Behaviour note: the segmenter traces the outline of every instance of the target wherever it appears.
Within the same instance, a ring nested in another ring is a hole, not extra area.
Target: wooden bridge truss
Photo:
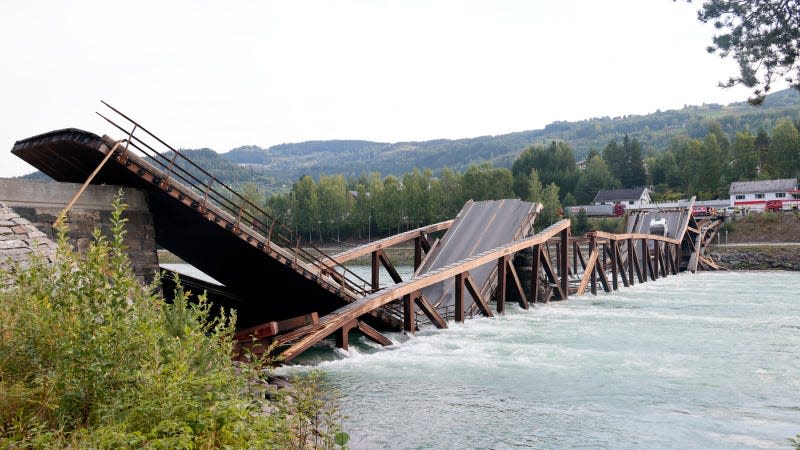
[[[304,310],[299,314],[275,313],[273,318],[238,331],[239,350],[273,347],[284,362],[291,361],[304,351],[334,334],[339,348],[349,347],[349,332],[354,329],[383,346],[392,343],[380,330],[415,332],[423,323],[447,329],[449,317],[457,323],[474,314],[490,317],[504,313],[509,294],[526,310],[532,303],[567,299],[571,295],[583,295],[588,288],[595,295],[600,287],[606,292],[656,279],[684,271],[712,270],[720,267],[703,253],[721,225],[721,220],[689,218],[675,238],[645,234],[592,232],[583,237],[570,237],[570,220],[561,220],[542,231],[403,281],[384,250],[413,240],[415,272],[435,245],[428,235],[447,230],[454,221],[447,221],[392,236],[331,257],[245,198],[126,115],[106,105],[127,123],[127,127],[101,115],[127,137],[119,140],[75,130],[62,130],[16,142],[13,152],[58,181],[93,182],[125,185],[143,189],[150,193],[150,201],[162,206],[165,211],[183,214],[230,245],[235,242],[241,252],[268,256],[267,267],[302,277],[292,286],[314,285],[322,289],[312,294],[342,301],[338,309],[323,301],[317,301],[318,311]],[[423,289],[438,283],[453,283],[455,298],[452,316],[435,308],[422,294]],[[180,240],[180,230],[166,230],[167,238],[181,247],[177,254],[203,260],[203,249]],[[494,292],[483,292],[469,272],[487,264],[496,265],[492,272]],[[219,264],[213,266],[222,276],[190,261],[210,276],[232,283],[253,281]],[[369,281],[352,272],[345,264],[353,259],[370,254],[372,272]],[[522,251],[530,253],[530,277],[524,282],[511,258]],[[380,266],[386,270],[396,285],[380,289]],[[471,309],[465,309],[466,294],[473,299]],[[270,307],[286,306],[272,302]]]

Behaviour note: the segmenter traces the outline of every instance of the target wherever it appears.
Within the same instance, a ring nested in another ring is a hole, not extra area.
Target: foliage
[[[64,226],[59,228],[57,258],[52,265],[37,257],[25,271],[18,267],[4,275],[9,287],[0,293],[0,448],[164,448],[177,449],[334,447],[333,437],[340,431],[335,407],[316,391],[316,379],[298,382],[297,397],[291,405],[287,399],[271,403],[265,399],[263,361],[242,365],[231,360],[235,314],[223,312],[213,314],[203,294],[194,298],[178,284],[172,303],[165,303],[157,291],[157,282],[143,287],[134,276],[122,242],[125,234],[121,192],[114,203],[112,237],[106,238],[96,229],[93,242],[82,256],[69,247]]]
[[[796,0],[706,0],[698,13],[698,19],[704,23],[712,22],[720,33],[714,36],[712,44],[706,49],[711,53],[716,53],[721,57],[731,57],[736,60],[739,66],[739,75],[730,77],[727,81],[719,83],[723,87],[742,85],[753,89],[753,95],[749,100],[752,104],[761,104],[776,79],[782,78],[794,88],[800,91],[800,16],[800,3]]]
[[[789,441],[794,448],[796,450],[800,450],[800,434],[798,434],[793,438],[788,438]]]

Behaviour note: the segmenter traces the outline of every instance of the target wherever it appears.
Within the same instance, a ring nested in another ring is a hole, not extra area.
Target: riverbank
[[[725,268],[731,270],[777,270],[800,271],[800,245],[796,244],[782,245],[775,245],[767,243],[745,243],[747,244],[713,246],[708,249],[708,253],[711,258]]]

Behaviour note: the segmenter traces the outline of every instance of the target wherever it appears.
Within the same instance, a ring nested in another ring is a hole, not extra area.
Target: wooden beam
[[[285,320],[279,321],[276,323],[279,333],[281,333],[307,325],[318,324],[319,322],[318,312],[312,312],[312,313]]]
[[[589,260],[587,261],[586,268],[583,273],[580,283],[575,294],[580,296],[584,294],[587,286],[594,271],[594,268],[597,261],[597,253],[590,251]]]
[[[497,271],[496,269],[497,276],[496,299],[496,308],[498,314],[503,314],[505,310],[506,290],[506,271],[508,256],[503,256],[497,260]]]
[[[387,338],[382,334],[364,322],[360,320],[357,323],[357,329],[366,337],[374,342],[384,346],[392,345],[392,341]]]
[[[519,305],[524,309],[529,309],[529,305],[527,297],[525,293],[517,272],[512,262],[509,258],[506,262],[507,266],[507,271],[519,296]]]
[[[454,312],[456,322],[463,322],[465,317],[464,316],[464,274],[457,274],[455,277],[455,288],[454,292],[455,298],[455,314]]]
[[[609,245],[605,246],[610,254],[611,263],[612,279],[612,286],[613,290],[618,290],[619,286],[618,285],[618,253],[617,255],[618,250],[616,240],[614,240],[609,242]]]
[[[356,327],[358,320],[351,320],[344,325],[337,331],[336,336],[336,346],[344,350],[349,350],[349,333],[352,328]]]
[[[568,262],[568,248],[570,228],[564,228],[560,233],[560,271],[561,275],[560,284],[560,289],[563,294],[562,300],[567,300],[569,293],[569,288],[568,283],[569,279],[568,270],[569,265]]]
[[[234,334],[233,339],[238,341],[247,340],[257,340],[277,335],[279,331],[278,325],[276,321],[271,321],[241,330]]]
[[[627,247],[627,264],[628,268],[626,277],[627,275],[630,285],[633,286],[634,282],[634,255],[633,251],[634,247],[632,239],[626,239]]]
[[[635,270],[635,273],[638,279],[639,283],[644,283],[642,272],[644,272],[640,266],[640,261],[638,256],[636,252],[636,247],[632,238],[629,242],[629,246],[628,250],[629,256],[629,262]],[[633,277],[631,274],[631,284],[633,284]]]
[[[379,258],[382,264],[389,274],[392,279],[395,283],[399,283],[403,282],[402,278],[397,271],[389,259],[385,251],[381,250],[379,253]]]
[[[383,251],[381,249],[377,249],[371,253],[371,286],[374,291],[380,290],[380,276],[379,257],[379,253]]]
[[[448,328],[446,322],[438,313],[428,300],[425,295],[420,292],[419,296],[416,297],[416,302],[417,304],[423,312],[431,321],[437,328],[442,329]]]
[[[596,280],[596,273],[595,269],[600,263],[600,255],[597,249],[597,243],[595,235],[592,231],[586,235],[589,236],[589,258],[596,260],[592,266],[592,270],[589,271],[590,282],[589,285],[591,294],[597,295]]]
[[[624,287],[629,287],[630,285],[628,281],[628,278],[619,246],[620,246],[619,241],[614,241],[613,245],[616,249],[615,254],[616,252],[616,264],[621,275],[621,279]],[[632,273],[631,276],[632,279]]]
[[[577,254],[583,270],[585,271],[587,266],[587,264],[586,260],[585,260],[581,249],[579,245],[577,248]]]
[[[540,284],[540,271],[541,265],[540,261],[541,255],[541,245],[534,245],[532,248],[532,259],[531,263],[532,267],[531,274],[531,290],[533,298],[533,302],[538,302],[538,295]]]
[[[560,300],[564,300],[566,298],[563,292],[557,276],[551,262],[549,253],[546,248],[542,248],[540,255],[541,264],[547,278],[552,285],[555,286],[558,291]]]
[[[336,264],[342,264],[357,258],[375,252],[373,251],[389,248],[416,238],[422,234],[432,233],[448,229],[452,224],[454,220],[448,220],[395,235],[361,246],[339,253],[321,261],[325,265]]]
[[[422,253],[421,236],[419,236],[414,239],[414,260],[413,265],[414,271],[420,267],[422,259]]]
[[[610,286],[604,269],[602,264],[597,264],[596,262],[595,267],[595,271],[596,271],[601,283],[603,286],[605,292],[611,292]],[[596,294],[596,287],[595,290],[594,294]]]
[[[566,219],[558,222],[533,236],[516,240],[512,242],[470,257],[419,276],[388,289],[376,292],[347,305],[320,319],[323,324],[322,328],[304,336],[280,354],[284,361],[289,361],[316,343],[328,336],[350,319],[357,318],[371,311],[406,295],[493,261],[505,254],[512,254],[522,249],[543,243],[557,234],[564,228],[570,226],[570,221]],[[470,284],[464,281],[469,290]]]
[[[416,329],[415,304],[414,299],[417,293],[403,295],[402,299],[403,315],[403,330],[408,333],[414,333]]]
[[[483,298],[480,293],[479,287],[477,285],[474,280],[468,272],[466,272],[464,280],[467,289],[473,298],[474,301],[485,317],[493,317],[492,313],[487,302]]]

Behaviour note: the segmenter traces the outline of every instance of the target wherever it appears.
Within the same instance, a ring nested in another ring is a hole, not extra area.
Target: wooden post
[[[415,315],[414,297],[416,293],[404,295],[402,301],[403,305],[403,309],[404,331],[408,333],[415,333],[415,320],[414,313]]]
[[[628,239],[627,242],[628,269],[629,284],[633,287],[634,281],[634,248],[633,239]]]
[[[380,277],[379,252],[382,250],[374,250],[371,255],[371,284],[373,290],[378,290],[380,287]]]
[[[618,275],[617,268],[618,250],[616,240],[611,240],[613,241],[609,241],[609,245],[610,249],[612,264],[612,290],[618,290]]]
[[[337,331],[336,336],[336,346],[344,350],[348,350],[349,346],[349,333],[352,328],[356,326],[356,320],[352,320],[354,321],[349,322]]]
[[[597,252],[596,245],[596,238],[594,233],[589,233],[589,260],[595,259],[595,264],[589,269],[591,270],[590,277],[590,289],[592,294],[595,295],[597,294],[597,288],[596,284],[597,280],[595,267],[597,267],[598,262],[596,258],[597,257],[593,258],[593,254]]]
[[[564,228],[560,233],[560,241],[561,239],[560,252],[561,277],[560,281],[561,291],[563,292],[563,296],[562,300],[566,300],[569,294],[568,291],[568,252],[569,232],[569,228]]]
[[[454,293],[455,297],[455,318],[454,318],[456,322],[464,322],[464,273],[455,276],[455,289]]]
[[[508,256],[503,256],[497,260],[497,289],[496,293],[497,303],[497,310],[498,314],[503,314],[505,309],[506,289],[506,264]]]
[[[572,260],[573,268],[573,274],[577,274],[578,252],[579,254],[578,243],[575,239],[572,244],[573,250],[573,256]]]
[[[538,301],[538,294],[540,283],[539,272],[540,274],[540,269],[541,245],[534,245],[532,248],[532,250],[531,290],[532,290],[531,296],[534,303]]]
[[[423,238],[419,236],[414,239],[414,272],[421,265],[422,257],[422,248],[421,239]]]
[[[647,271],[648,267],[649,255],[649,250],[647,244],[647,239],[645,238],[640,240],[640,249],[641,253],[640,258],[640,262],[643,274],[644,275],[640,282],[647,282],[648,275]]]

